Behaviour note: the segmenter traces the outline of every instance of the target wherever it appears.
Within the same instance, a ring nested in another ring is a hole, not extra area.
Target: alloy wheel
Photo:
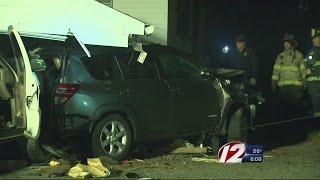
[[[100,134],[100,142],[101,146],[105,153],[111,156],[114,156],[119,154],[123,152],[126,147],[128,143],[128,136],[127,131],[124,126],[120,122],[116,121],[110,121],[104,126],[103,127]]]

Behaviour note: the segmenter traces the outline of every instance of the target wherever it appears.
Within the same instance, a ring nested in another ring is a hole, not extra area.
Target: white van
[[[0,99],[2,107],[0,110],[1,114],[0,119],[1,123],[0,130],[0,142],[16,139],[17,138],[23,136],[34,139],[38,139],[40,132],[40,117],[41,111],[39,107],[39,97],[40,93],[39,84],[37,78],[32,71],[28,55],[22,40],[17,30],[10,26],[8,30],[14,56],[14,58],[9,64],[8,60],[0,54]],[[2,115],[7,113],[7,116]],[[8,112],[9,109],[12,112]]]

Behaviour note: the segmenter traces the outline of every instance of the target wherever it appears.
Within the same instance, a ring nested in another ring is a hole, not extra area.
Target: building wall
[[[149,24],[155,25],[155,32],[147,39],[149,40],[156,43],[160,44],[167,45],[168,23],[168,0],[113,0],[113,8],[129,15],[133,17]]]
[[[208,1],[204,0],[169,0],[169,9],[168,42],[168,46],[174,47],[179,49],[193,56],[195,60],[199,63],[204,65],[208,64],[207,41],[208,43],[207,34],[207,29],[208,22],[206,6]]]
[[[189,0],[169,0],[169,13],[168,40],[168,45],[174,47],[175,47],[184,51],[190,53],[192,52],[192,48],[193,22],[193,11],[192,2]]]

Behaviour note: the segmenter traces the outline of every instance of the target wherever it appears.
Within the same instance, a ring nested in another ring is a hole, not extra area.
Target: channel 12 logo
[[[218,158],[220,163],[233,163],[252,162],[262,162],[263,160],[263,146],[261,145],[252,145],[246,144],[239,142],[229,142],[220,148],[218,154]]]

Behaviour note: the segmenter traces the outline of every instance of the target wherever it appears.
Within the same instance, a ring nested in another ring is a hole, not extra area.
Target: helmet
[[[244,35],[240,34],[236,36],[235,41],[238,42],[246,42],[246,37]]]
[[[320,35],[320,28],[315,28],[311,29],[311,37],[312,39],[316,37],[319,37]]]
[[[295,39],[293,34],[285,33],[283,38],[282,41],[282,42],[286,42],[290,43],[293,47],[296,47],[298,44],[296,40]]]

